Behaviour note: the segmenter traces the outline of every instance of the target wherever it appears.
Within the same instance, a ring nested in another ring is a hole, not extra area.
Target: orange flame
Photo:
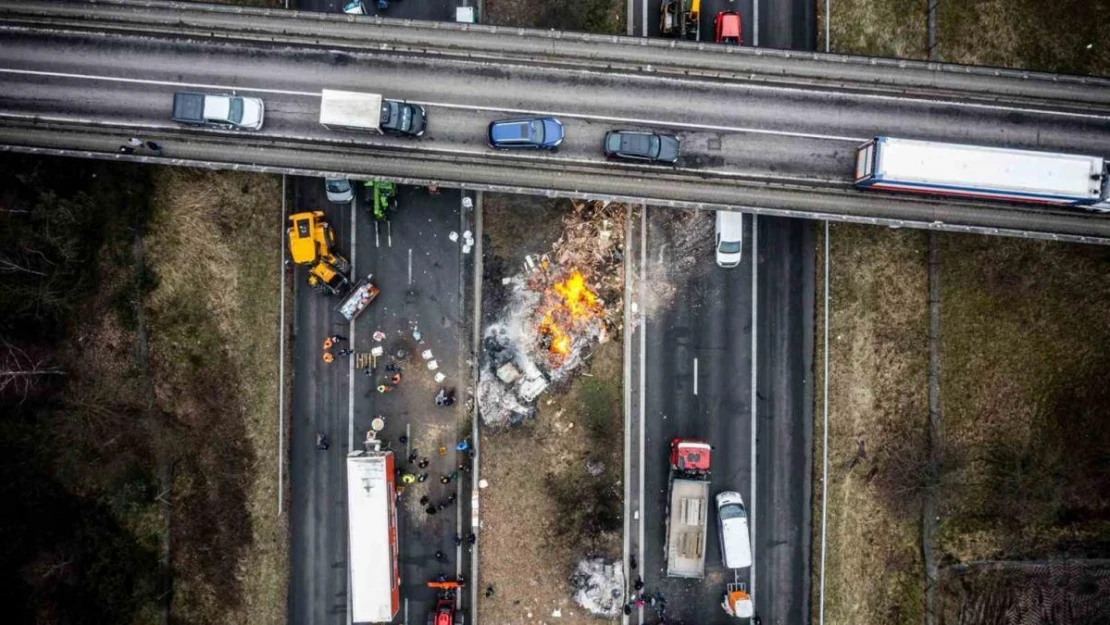
[[[552,290],[545,294],[545,300],[550,302],[540,321],[540,332],[550,338],[549,351],[553,354],[564,356],[570,352],[571,338],[567,331],[583,320],[591,318],[597,313],[597,296],[585,285],[585,278],[580,271],[574,270],[568,278],[553,285]]]

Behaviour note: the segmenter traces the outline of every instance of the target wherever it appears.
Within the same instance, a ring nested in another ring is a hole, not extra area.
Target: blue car
[[[490,123],[488,131],[488,142],[491,147],[503,149],[511,148],[532,149],[545,149],[554,150],[562,143],[564,136],[564,129],[560,121],[554,118],[527,118],[521,119],[498,120]]]

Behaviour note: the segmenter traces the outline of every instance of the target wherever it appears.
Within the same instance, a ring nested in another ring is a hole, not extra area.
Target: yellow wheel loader
[[[335,237],[334,231],[324,219],[324,214],[321,210],[294,214],[289,217],[291,224],[288,230],[288,243],[293,262],[309,268],[308,282],[314,289],[327,293],[342,296],[350,289],[350,283],[347,275],[350,270],[350,264],[346,259],[334,251]]]

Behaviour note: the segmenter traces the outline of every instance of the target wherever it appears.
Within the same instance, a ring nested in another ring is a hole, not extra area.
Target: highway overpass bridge
[[[769,214],[1110,243],[1110,219],[1078,211],[861,192],[851,186],[855,146],[876,134],[1110,156],[1110,80],[928,63],[719,46],[708,44],[208,5],[131,0],[53,2],[0,0],[0,148],[15,151],[312,175],[332,174],[532,194],[609,198],[682,208],[733,208]],[[329,131],[318,124],[319,92],[324,88],[370,91],[427,105],[430,130],[421,141]],[[257,133],[183,128],[169,121],[171,93],[183,88],[263,97],[267,107],[265,128]],[[499,154],[485,146],[485,128],[490,120],[523,113],[555,115],[565,122],[567,138],[559,153]],[[629,127],[668,130],[683,138],[683,157],[675,167],[611,163],[602,158],[600,143],[605,130]],[[119,143],[135,134],[165,144],[164,158],[119,155]]]

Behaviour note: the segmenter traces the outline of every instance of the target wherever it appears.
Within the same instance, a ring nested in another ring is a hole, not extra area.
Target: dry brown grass
[[[926,14],[924,1],[907,4],[904,0],[836,0],[830,2],[830,48],[832,52],[873,56],[921,59],[927,56]],[[824,3],[819,0],[816,12],[818,37],[817,50],[824,50]]]
[[[482,430],[482,476],[491,486],[481,492],[482,531],[479,586],[494,585],[496,596],[479,600],[479,621],[491,625],[558,622],[573,625],[606,622],[582,609],[571,600],[573,590],[567,581],[577,560],[583,557],[586,547],[577,537],[562,535],[557,520],[562,512],[550,487],[550,479],[585,484],[590,480],[607,480],[615,485],[619,502],[622,457],[618,438],[613,440],[606,462],[606,473],[597,478],[586,477],[584,465],[596,450],[585,430],[591,426],[585,387],[592,381],[620,385],[622,349],[616,340],[599,346],[590,364],[591,377],[577,377],[566,389],[541,396],[537,417],[523,425],[495,433]],[[620,558],[620,531],[603,536],[588,546],[601,556]],[[560,608],[562,616],[554,620],[552,611]]]
[[[277,413],[278,351],[276,332],[279,311],[281,186],[279,178],[237,173],[217,173],[165,168],[155,173],[155,211],[145,243],[146,257],[160,279],[147,301],[151,322],[152,359],[158,408],[168,415],[174,437],[181,443],[174,479],[174,616],[183,622],[283,624],[288,573],[286,519],[277,515]]]
[[[827,622],[866,625],[921,622],[923,611],[923,566],[920,553],[918,524],[876,487],[887,471],[893,471],[891,454],[913,440],[923,440],[927,410],[927,294],[926,237],[921,233],[848,225],[834,225],[831,234],[830,384],[829,389],[829,462],[826,593]],[[817,394],[815,433],[815,486],[821,485],[822,398]],[[822,362],[823,310],[823,276],[818,275],[816,363]],[[820,489],[814,496],[814,547],[820,549]],[[823,235],[818,237],[818,267],[823,266]],[[816,387],[821,389],[823,372],[819,366]]]
[[[1106,24],[1110,22],[1110,3],[1103,0],[1061,0],[1054,2],[1035,0],[971,0],[960,2],[941,2],[938,6],[938,51],[940,59],[950,62],[1080,74],[1110,74],[1110,47],[1105,36]]]
[[[966,460],[959,469],[959,488],[945,491],[946,524],[942,526],[941,547],[957,560],[1049,557],[1064,554],[1107,557],[1110,532],[1110,460],[1105,455],[1110,446],[1110,391],[1104,381],[1110,341],[1110,256],[1104,248],[946,234],[942,240],[942,389],[945,448],[961,451]]]
[[[956,2],[938,2],[936,58],[945,62],[1079,74],[1110,75],[1110,47],[1105,36],[1105,26],[1110,20],[1110,3],[1100,0],[1062,0],[1058,2],[1043,2],[1039,0],[967,0]],[[903,0],[836,0],[830,4],[830,45],[832,52],[916,59],[927,58],[927,4],[924,0],[908,3]],[[824,50],[824,3],[819,1],[817,12],[818,49]]]

